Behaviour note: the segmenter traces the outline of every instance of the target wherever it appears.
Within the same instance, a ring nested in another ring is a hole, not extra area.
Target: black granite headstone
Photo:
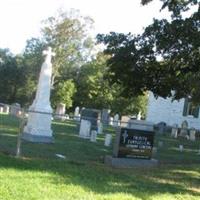
[[[154,131],[152,130],[140,130],[128,128],[120,128],[117,133],[116,143],[114,147],[114,153],[113,151],[114,157],[123,158],[137,158],[150,159],[152,155],[153,144],[154,136]]]

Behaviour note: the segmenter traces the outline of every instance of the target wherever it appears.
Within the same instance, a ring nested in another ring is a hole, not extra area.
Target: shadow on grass
[[[10,168],[23,171],[40,172],[47,172],[54,175],[48,177],[49,181],[53,183],[57,186],[65,184],[66,185],[71,184],[81,186],[85,191],[92,192],[99,194],[114,194],[118,193],[129,194],[144,200],[149,199],[155,195],[164,194],[168,193],[172,195],[184,194],[196,197],[200,196],[200,191],[198,190],[200,183],[199,177],[200,175],[200,170],[199,165],[185,166],[169,165],[147,170],[145,169],[131,169],[127,170],[111,169],[103,164],[103,156],[112,152],[111,147],[109,148],[104,147],[102,138],[98,139],[98,143],[92,143],[87,140],[82,139],[78,137],[78,131],[75,123],[66,124],[57,122],[53,124],[53,129],[55,140],[55,144],[37,144],[26,142],[22,142],[22,158],[18,159],[0,153],[0,168],[8,169]],[[16,146],[16,138],[3,134],[1,138],[0,144],[4,143],[5,146],[9,146],[14,149]],[[55,157],[56,153],[65,155],[66,159],[62,160]],[[16,136],[16,133],[7,131],[7,133]],[[194,172],[189,174],[187,170]]]
[[[194,165],[192,168],[179,166],[168,166],[161,168],[149,169],[151,170],[139,169],[126,170],[112,169],[107,167],[102,164],[93,163],[91,162],[85,163],[54,159],[50,160],[46,159],[17,159],[3,155],[0,155],[0,168],[14,168],[18,170],[38,171],[43,172],[49,172],[57,175],[55,176],[49,177],[49,181],[58,186],[64,184],[68,185],[69,184],[80,186],[86,191],[90,192],[91,191],[98,194],[108,194],[125,193],[144,200],[148,199],[152,196],[167,193],[172,195],[185,194],[193,196],[200,196],[200,192],[192,190],[192,188],[199,188],[199,176],[194,176],[186,172],[187,169],[192,170],[198,175],[200,175],[200,168]],[[178,172],[174,171],[178,169]]]

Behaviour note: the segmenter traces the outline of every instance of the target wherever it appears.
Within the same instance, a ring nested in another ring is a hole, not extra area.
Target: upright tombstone
[[[53,141],[52,131],[51,126],[52,113],[52,109],[50,103],[50,94],[51,84],[52,68],[51,57],[55,55],[52,51],[50,47],[49,46],[48,50],[43,52],[43,54],[47,56],[46,57],[44,62],[42,65],[40,74],[39,78],[39,82],[37,88],[36,96],[32,104],[29,108],[28,112],[29,112],[27,124],[24,129],[24,133],[22,134],[22,138],[25,140],[33,142],[52,143]]]
[[[113,126],[113,119],[114,121],[113,117],[110,116],[109,119],[109,125]]]
[[[80,113],[79,109],[80,110],[78,106],[75,108],[74,115],[74,120],[76,121],[80,121],[80,114],[79,111]]]
[[[15,103],[11,105],[10,110],[10,115],[15,116],[19,116],[21,111],[21,107],[19,103]]]
[[[57,106],[55,116],[56,119],[61,119],[62,120],[66,118],[65,115],[65,104],[63,103],[59,103]]]
[[[153,125],[148,125],[144,124],[144,127],[141,123],[139,127],[136,123],[135,129],[133,125],[132,124],[132,128],[124,127],[118,128],[116,136],[115,144],[114,145],[113,156],[106,156],[105,159],[105,163],[114,167],[125,168],[134,167],[138,166],[139,167],[151,167],[157,165],[157,160],[151,159],[153,150],[154,134],[154,130]]]
[[[195,134],[196,136],[196,131],[193,127],[193,129],[190,129],[189,134],[189,138],[191,141],[195,141],[196,139]]]
[[[101,113],[101,119],[102,123],[108,125],[109,123],[109,119],[110,115],[109,117],[110,113],[110,110],[108,109],[103,109]]]
[[[181,125],[180,134],[181,137],[187,138],[188,136],[188,122],[185,120],[184,120]]]
[[[119,114],[115,114],[114,118],[113,119],[113,126],[115,127],[119,126]]]
[[[5,114],[9,114],[9,109],[11,108],[7,105],[4,105],[3,111]]]
[[[91,122],[87,120],[82,119],[81,121],[79,133],[79,137],[86,139],[89,139],[90,137],[91,126]]]
[[[92,130],[96,130],[97,132],[98,128],[98,122],[100,119],[100,110],[92,109],[84,108],[86,109],[82,109],[81,114],[81,119],[87,120],[91,122]]]

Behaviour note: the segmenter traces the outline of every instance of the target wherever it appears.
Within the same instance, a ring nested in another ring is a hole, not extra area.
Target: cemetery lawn
[[[149,169],[142,168],[128,169],[114,169],[104,165],[103,160],[104,155],[109,155],[112,151],[111,147],[104,147],[104,136],[98,137],[97,143],[92,143],[86,140],[78,138],[78,130],[74,122],[54,122],[53,127],[55,140],[55,144],[36,144],[25,142],[22,143],[22,155],[19,159],[14,156],[16,145],[19,120],[5,115],[0,115],[0,200],[37,200],[41,199],[46,200],[103,200],[161,200],[172,200],[176,199],[191,200],[200,200],[200,157],[190,157],[187,150],[186,155],[185,162],[181,162],[183,158],[179,159],[180,154],[177,153],[175,148],[170,148],[169,154],[164,150],[158,151],[161,153],[154,155],[163,161],[158,167]],[[56,157],[55,154],[60,154],[66,156],[66,159]],[[161,137],[156,139],[155,143],[165,139]],[[169,139],[168,147],[175,142]],[[109,131],[115,132],[110,127]],[[171,160],[175,161],[167,163]],[[196,143],[193,145],[200,145]]]

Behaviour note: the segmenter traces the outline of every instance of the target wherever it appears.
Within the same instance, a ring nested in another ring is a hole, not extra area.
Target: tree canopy
[[[195,102],[200,101],[200,92],[199,88],[200,84],[200,34],[200,6],[196,0],[173,1],[169,0],[160,0],[164,3],[161,9],[167,8],[172,13],[170,22],[165,19],[160,20],[154,19],[153,23],[147,27],[141,35],[134,36],[130,34],[117,33],[113,32],[108,35],[100,34],[97,36],[98,42],[102,42],[107,46],[104,52],[110,56],[108,63],[110,74],[110,81],[112,84],[117,83],[121,85],[123,89],[122,95],[126,96],[133,95],[138,95],[143,93],[148,90],[153,92],[157,96],[168,97],[172,97],[175,99],[179,99],[183,97],[191,97]],[[182,13],[188,11],[190,9],[194,10],[188,18],[182,16]],[[143,5],[151,1],[148,0],[143,0]]]

